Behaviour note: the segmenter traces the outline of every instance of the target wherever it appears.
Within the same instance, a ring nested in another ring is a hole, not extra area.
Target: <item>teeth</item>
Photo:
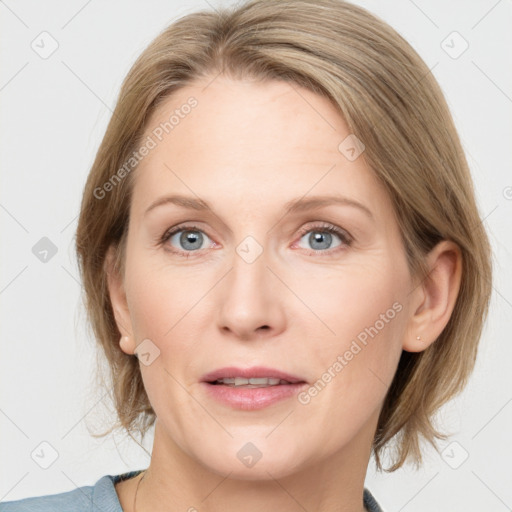
[[[275,385],[279,384],[280,380],[281,379],[275,378],[250,378],[248,383],[255,385],[264,385],[268,384],[271,385]]]
[[[250,378],[237,377],[233,378],[227,378],[219,379],[216,381],[218,384],[222,384],[232,386],[262,387],[273,386],[281,384],[290,384],[289,382],[278,378]]]

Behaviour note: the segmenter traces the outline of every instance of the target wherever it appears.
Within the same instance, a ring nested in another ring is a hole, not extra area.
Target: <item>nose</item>
[[[225,334],[229,334],[235,339],[247,341],[276,336],[285,328],[285,314],[284,307],[285,293],[283,283],[275,276],[275,270],[268,267],[269,259],[264,251],[253,261],[235,251],[232,261],[232,267],[223,280],[220,293],[220,304],[218,322],[219,327]]]

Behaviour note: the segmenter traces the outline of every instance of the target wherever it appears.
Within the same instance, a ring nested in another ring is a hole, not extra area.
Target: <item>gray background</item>
[[[48,2],[1,0],[0,19],[3,42],[0,48],[1,158],[0,222],[2,231],[0,279],[1,326],[0,473],[0,500],[55,493],[93,484],[103,475],[145,468],[150,460],[142,447],[120,435],[95,440],[88,433],[106,427],[113,411],[105,392],[94,383],[95,347],[85,323],[73,243],[83,185],[108,121],[122,81],[138,54],[167,24],[186,13],[208,7],[207,1],[88,1]],[[357,2],[388,22],[414,46],[438,79],[450,106],[471,167],[481,216],[489,233],[494,250],[495,280],[490,316],[483,335],[476,369],[464,393],[439,412],[439,424],[454,435],[440,446],[444,456],[425,446],[425,464],[418,472],[409,466],[391,474],[377,474],[370,464],[366,483],[386,511],[503,511],[512,509],[510,470],[512,413],[511,358],[512,274],[507,267],[511,263],[512,231],[511,115],[512,111],[512,4],[510,0],[451,1],[399,0]],[[235,3],[210,1],[212,7]],[[150,453],[152,437],[147,438],[145,449]],[[460,56],[466,40],[469,47]]]

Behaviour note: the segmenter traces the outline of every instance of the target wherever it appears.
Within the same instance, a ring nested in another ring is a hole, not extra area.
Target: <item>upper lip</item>
[[[253,367],[247,368],[230,367],[226,367],[215,370],[204,375],[201,379],[202,382],[214,382],[219,379],[239,377],[250,378],[261,378],[265,377],[272,378],[278,378],[293,383],[305,382],[305,380],[300,377],[272,368],[260,366]]]

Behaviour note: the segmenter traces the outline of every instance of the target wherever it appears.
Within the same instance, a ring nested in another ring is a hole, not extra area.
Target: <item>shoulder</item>
[[[92,499],[94,486],[84,486],[71,491],[50,495],[31,497],[13,501],[4,502],[0,503],[0,512],[21,512],[25,511],[38,512],[62,511],[67,510],[75,512],[88,511],[92,510]]]
[[[133,477],[140,473],[140,470],[118,475],[106,475],[100,478],[94,485],[79,487],[73,490],[56,494],[26,498],[13,501],[0,502],[0,512],[56,512],[60,511],[71,512],[123,512],[114,486],[119,481]]]

